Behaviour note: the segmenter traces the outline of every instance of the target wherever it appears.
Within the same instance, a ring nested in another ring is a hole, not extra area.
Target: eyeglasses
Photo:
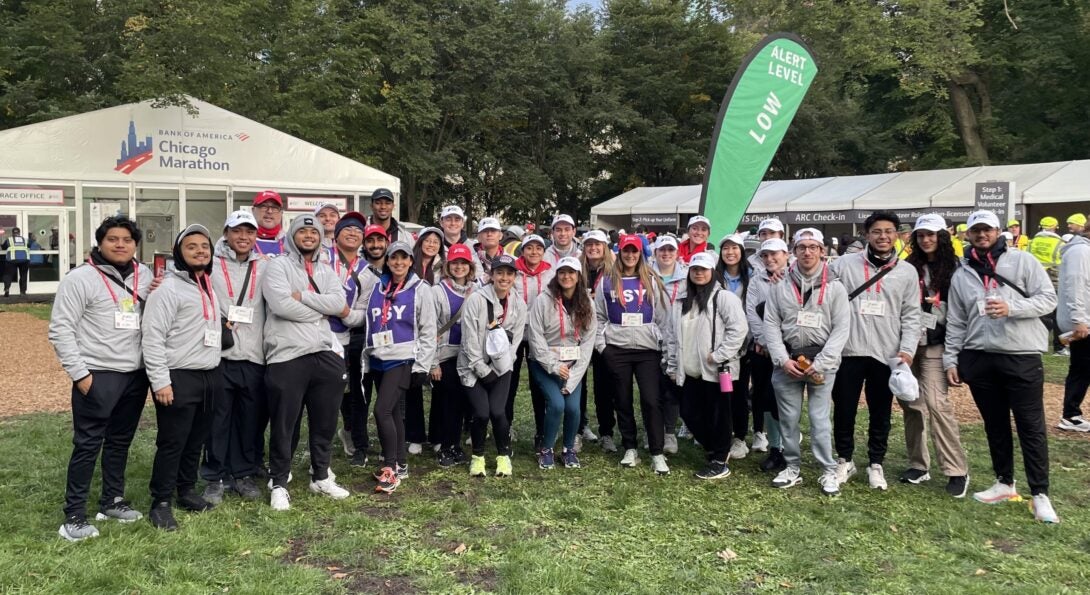
[[[888,229],[873,229],[869,231],[869,235],[878,237],[885,236],[896,236],[898,233],[896,229],[890,228]]]
[[[282,207],[274,204],[261,204],[263,205],[258,205],[253,208],[263,210],[274,213],[282,212]]]
[[[806,245],[799,245],[795,247],[795,251],[812,252],[819,252],[824,250],[824,246],[818,245],[813,245],[810,244]]]

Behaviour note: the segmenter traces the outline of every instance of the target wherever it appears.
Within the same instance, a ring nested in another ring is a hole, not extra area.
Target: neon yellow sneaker
[[[484,457],[474,455],[471,457],[470,468],[470,473],[471,477],[486,477],[486,462]]]
[[[512,474],[512,467],[511,458],[508,456],[497,456],[496,461],[496,468],[495,477],[510,477]]]

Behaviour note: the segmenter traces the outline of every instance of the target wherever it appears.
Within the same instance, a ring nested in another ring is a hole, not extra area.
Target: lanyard
[[[105,274],[100,268],[89,259],[86,262],[93,267],[100,275],[115,305],[119,305],[119,301]],[[139,284],[139,265],[138,263],[134,265],[133,275],[134,279],[134,287],[138,289],[132,293],[135,295],[138,290]]]
[[[565,333],[565,317],[561,298],[556,299],[557,310],[559,321],[561,343],[564,339]],[[573,337],[576,343],[579,343],[580,339],[580,334],[577,326],[573,324]]]
[[[313,292],[317,292],[317,286],[315,281],[313,277],[313,269],[312,262],[309,258],[304,261],[304,265],[306,273],[308,277],[309,284],[308,291]]]
[[[920,297],[921,306],[926,304],[925,298],[927,297],[927,288],[922,277],[919,281],[921,299]],[[934,303],[929,305],[936,307],[940,306],[941,302],[941,296],[940,292],[936,290],[934,296]]]
[[[210,279],[206,273],[200,273],[195,280],[201,297],[202,305],[202,314],[205,321],[211,320],[211,314],[215,313],[214,295],[212,295]],[[208,304],[205,303],[205,298],[207,292]],[[202,287],[201,280],[205,280],[205,285]]]
[[[225,257],[221,257],[221,266],[230,299],[234,299],[233,289],[233,285],[229,275]],[[251,280],[250,281],[248,299],[253,300],[256,286],[257,285],[255,265],[256,265],[256,261],[250,261],[249,264]],[[246,288],[244,284],[243,291],[245,292]]]
[[[819,306],[823,304],[823,299],[825,294],[827,279],[827,271],[828,267],[827,264],[823,264],[821,282],[818,301]],[[805,306],[803,297],[798,286],[792,281],[790,284],[796,296],[799,306]],[[797,263],[796,265],[796,271],[797,269]]]
[[[869,267],[867,265],[866,258],[862,264],[864,271],[864,283],[867,283],[870,279]],[[897,259],[895,257],[890,263],[878,269],[879,272],[885,269],[891,268],[897,263]],[[881,279],[878,279],[874,285],[877,294],[881,294]],[[866,291],[869,295],[871,289],[868,285]]]
[[[392,295],[386,295],[383,304],[381,312],[381,319],[380,324],[382,328],[386,328],[388,320],[389,309],[404,285],[405,281],[404,278],[393,291]],[[387,285],[387,290],[390,288]]]
[[[352,261],[348,261],[336,247],[331,247],[331,257],[335,252],[336,256],[334,260],[334,268],[339,280],[345,285],[356,270],[360,258],[358,254]],[[348,267],[346,275],[342,277],[341,270],[342,266]]]
[[[675,303],[678,292],[679,291],[680,281],[673,284],[670,300],[671,306]]]
[[[527,274],[524,273],[522,277],[522,281],[524,302],[529,305],[528,283],[527,278]],[[537,284],[537,292],[535,295],[535,297],[541,293],[541,279],[539,274],[533,275],[536,280]]]
[[[986,293],[993,288],[998,289],[999,283],[995,278],[982,274],[981,273],[982,282]],[[992,271],[996,270],[997,265],[996,261],[990,252],[986,256],[987,262],[991,265]],[[980,259],[974,249],[970,256],[980,262]]]
[[[642,280],[637,278],[638,287],[637,290],[637,311],[642,311],[642,301],[643,289]],[[622,290],[618,298],[618,299],[623,310],[627,312],[627,305],[624,298],[623,281],[622,284]]]
[[[594,272],[594,277],[590,284],[589,290],[592,296],[595,296],[596,288],[601,277],[604,272],[604,266],[603,266]]]

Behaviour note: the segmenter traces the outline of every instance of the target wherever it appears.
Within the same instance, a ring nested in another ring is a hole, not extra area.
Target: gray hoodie
[[[943,360],[944,369],[956,368],[960,351],[971,350],[1010,354],[1030,354],[1047,352],[1049,332],[1039,318],[1053,311],[1057,305],[1056,294],[1045,270],[1031,253],[1008,249],[997,259],[996,272],[1025,291],[1031,297],[1025,298],[1009,286],[1001,284],[996,291],[1009,306],[1008,317],[993,319],[980,313],[980,305],[985,299],[985,289],[980,275],[967,265],[959,268],[952,277],[947,315],[947,330]]]
[[[700,362],[701,379],[710,382],[718,382],[718,366],[725,364],[733,377],[738,377],[742,352],[749,330],[741,300],[732,292],[716,286],[703,313],[694,303],[688,313],[682,314],[684,300],[680,299],[673,304],[671,320],[667,335],[667,354],[666,373],[680,386],[684,385],[686,375],[682,372],[687,350],[694,349]],[[684,319],[690,317],[699,318],[694,336],[684,336]],[[715,363],[708,362],[706,355],[710,353]],[[715,344],[712,344],[713,327]]]
[[[900,352],[915,354],[921,330],[918,274],[913,266],[906,262],[898,260],[891,271],[849,303],[851,330],[842,355],[846,357],[870,357],[886,364]],[[829,265],[830,272],[836,275],[848,294],[864,284],[867,277],[873,278],[880,270],[867,260],[868,250],[842,256]],[[883,303],[884,315],[862,314],[861,309],[869,299]]]
[[[431,286],[410,271],[408,278],[392,304],[387,308],[388,327],[393,337],[393,344],[374,347],[374,333],[384,331],[380,328],[382,305],[385,300],[383,283],[376,283],[368,294],[357,301],[357,308],[366,308],[368,330],[361,364],[365,373],[369,368],[368,360],[372,357],[384,361],[413,361],[412,373],[428,373],[435,364],[437,326]],[[404,327],[398,328],[396,322],[403,319],[408,302],[401,303],[411,294],[412,298],[412,327],[408,329],[408,320]]]
[[[220,238],[214,249],[213,269],[211,275],[220,313],[224,318],[229,315],[230,307],[238,304],[238,300],[242,296],[242,306],[252,308],[252,323],[237,322],[233,331],[235,345],[231,349],[221,352],[224,359],[236,361],[246,361],[263,365],[265,361],[263,341],[263,331],[266,317],[264,298],[261,289],[261,281],[267,269],[268,261],[252,250],[246,260],[240,262],[234,250],[228,246],[225,238]],[[253,266],[251,278],[243,292],[243,286],[247,272]],[[230,292],[228,288],[228,278],[230,282]]]
[[[93,370],[131,372],[144,368],[141,347],[141,332],[139,328],[129,330],[115,328],[115,314],[120,311],[119,306],[128,297],[131,301],[131,295],[111,280],[104,280],[94,266],[84,264],[69,272],[61,281],[54,299],[48,334],[62,367],[73,381],[81,380]],[[139,280],[138,295],[145,298],[154,275],[148,267],[136,262],[134,272],[122,281],[131,288],[137,276]],[[100,266],[102,274],[121,281],[120,274],[112,266]],[[142,307],[134,303],[135,312],[140,313]],[[111,290],[118,300],[117,304],[111,296]]]
[[[763,317],[758,314],[758,306],[766,302],[768,293],[773,285],[769,280],[768,273],[763,264],[758,268],[754,269],[754,273],[750,280],[745,301],[745,309],[746,317],[753,340],[757,344],[765,346]]]
[[[170,370],[208,370],[216,368],[220,364],[222,350],[218,340],[211,346],[205,345],[205,331],[220,332],[219,303],[211,304],[187,272],[176,271],[172,266],[164,276],[161,285],[149,295],[142,324],[142,343],[148,376],[154,392],[171,384]]]
[[[541,269],[536,275],[529,275],[520,270],[516,270],[516,278],[511,290],[517,294],[526,306],[527,310],[530,310],[538,297],[544,293],[547,293],[547,286],[555,275],[555,265],[550,265],[546,268],[545,260],[537,266]]]
[[[561,363],[568,360],[561,360],[559,351],[552,348],[579,346],[579,357],[571,366],[565,388],[569,394],[573,393],[579,385],[590,361],[596,336],[596,317],[591,317],[590,328],[579,331],[577,340],[575,322],[568,310],[547,291],[531,305],[528,317],[528,332],[529,356],[546,370],[551,375],[558,376]],[[561,317],[563,318],[564,331],[561,335]]]
[[[475,280],[471,280],[467,285],[459,285],[448,279],[444,279],[432,287],[432,297],[436,312],[436,322],[437,330],[447,324],[452,315],[451,294],[464,300],[472,293],[482,288]],[[436,364],[452,359],[457,357],[461,348],[461,330],[462,318],[458,322],[445,332],[438,336]],[[451,334],[456,331],[456,341],[451,344]]]
[[[653,300],[643,300],[642,307],[644,312],[650,309],[650,315],[644,315],[644,325],[622,327],[621,309],[634,314],[639,306],[634,290],[626,290],[625,305],[624,309],[617,298],[612,280],[608,275],[603,275],[599,281],[602,285],[601,290],[596,292],[594,300],[598,326],[598,334],[595,347],[600,354],[609,345],[623,348],[662,351],[669,323],[670,311],[669,298],[660,288],[660,283],[652,283],[653,287],[644,288],[644,292],[654,296]],[[631,284],[631,278],[625,278]]]
[[[1077,235],[1061,248],[1061,263],[1059,271],[1059,283],[1057,313],[1057,323],[1062,332],[1071,332],[1076,324],[1090,325],[1090,242],[1085,237]]]
[[[309,284],[305,260],[294,241],[295,233],[304,227],[312,227],[322,233],[313,215],[301,215],[293,219],[290,231],[284,241],[284,254],[270,261],[260,284],[266,301],[267,315],[264,331],[264,348],[267,364],[282,363],[308,354],[334,350],[333,343],[336,339],[331,330],[327,316],[340,315],[346,304],[345,295],[332,268],[320,263],[322,250],[319,246],[310,257],[309,261],[317,292]],[[298,301],[292,297],[293,291],[301,294]]]
[[[463,304],[462,331],[462,348],[458,355],[457,370],[463,386],[470,387],[474,386],[480,378],[486,377],[491,372],[501,375],[511,369],[500,369],[488,357],[485,350],[489,322],[487,308],[489,302],[493,303],[493,313],[497,318],[502,315],[503,307],[495,293],[494,286],[490,284],[480,290],[472,293]],[[510,291],[507,299],[509,309],[501,326],[511,335],[511,346],[518,346],[522,341],[527,319],[526,306],[514,292]]]
[[[789,358],[788,346],[794,349],[812,346],[824,346],[813,363],[815,369],[822,373],[835,372],[839,367],[842,352],[851,332],[851,324],[847,292],[841,283],[829,273],[823,300],[821,294],[821,279],[822,269],[818,268],[812,275],[804,276],[796,270],[791,270],[786,278],[777,283],[768,285],[765,304],[763,338],[774,366],[781,367]],[[799,310],[818,314],[818,324],[817,328],[797,325]],[[811,296],[804,306],[799,305],[799,294],[803,295],[812,288]],[[801,280],[801,290],[797,291]]]

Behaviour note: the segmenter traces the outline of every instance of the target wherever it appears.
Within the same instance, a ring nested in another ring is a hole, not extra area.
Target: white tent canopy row
[[[973,208],[976,183],[999,181],[1013,183],[1016,203],[1030,205],[1083,202],[1090,201],[1090,160],[1016,165],[984,166],[953,169],[761,182],[741,224],[754,224],[764,217],[777,217],[794,224],[860,224],[874,209],[894,210],[904,219],[935,211],[950,220],[964,221]],[[636,188],[593,207],[591,211],[592,227],[619,227],[638,224],[669,226],[683,226],[686,216],[699,212],[701,185]]]

